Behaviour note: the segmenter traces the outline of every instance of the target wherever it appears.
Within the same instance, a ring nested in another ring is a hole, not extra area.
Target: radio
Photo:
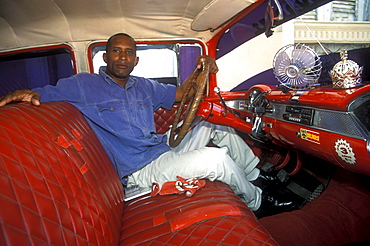
[[[291,106],[287,106],[285,111],[287,112],[283,114],[283,119],[289,121],[295,122],[307,125],[312,125],[313,119],[314,110],[310,108],[298,107]]]

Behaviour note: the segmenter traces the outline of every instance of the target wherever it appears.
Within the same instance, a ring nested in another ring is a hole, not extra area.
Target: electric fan
[[[288,89],[299,90],[309,89],[316,84],[320,76],[322,67],[321,61],[316,53],[309,47],[303,44],[290,44],[281,48],[275,55],[273,62],[273,71],[280,84]]]

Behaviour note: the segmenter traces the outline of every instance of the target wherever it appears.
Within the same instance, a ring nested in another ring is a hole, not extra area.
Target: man
[[[153,112],[160,107],[170,109],[175,101],[180,101],[184,93],[184,86],[176,87],[172,85],[161,84],[155,81],[129,75],[140,60],[136,55],[136,43],[132,37],[123,33],[118,33],[109,38],[103,59],[108,66],[100,68],[99,74],[92,74],[82,73],[59,81],[56,86],[47,86],[30,90],[25,89],[12,92],[0,98],[0,106],[17,101],[27,101],[37,106],[43,101],[66,101],[77,107],[88,121],[110,157],[123,183],[130,185],[138,185],[150,189],[153,182],[161,183],[176,180],[177,175],[183,178],[206,178],[212,181],[219,180],[228,184],[252,210],[257,210],[261,203],[261,190],[253,185],[249,181],[254,180],[259,176],[259,170],[255,168],[259,160],[241,138],[230,127],[213,125],[207,122],[202,122],[186,135],[180,145],[173,149],[167,145],[167,135],[159,135],[155,133],[155,126],[153,118]],[[202,61],[210,62],[210,73],[216,73],[218,69],[213,58],[205,55],[197,59],[197,67],[201,68]],[[210,140],[220,148],[205,147]]]

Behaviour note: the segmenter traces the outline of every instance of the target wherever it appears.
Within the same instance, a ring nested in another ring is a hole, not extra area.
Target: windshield
[[[275,77],[272,71],[274,56],[280,48],[290,44],[305,44],[314,50],[321,58],[323,69],[320,80],[323,84],[331,82],[328,72],[340,60],[339,51],[348,50],[349,58],[354,60],[364,67],[369,62],[367,58],[361,56],[361,52],[356,52],[357,49],[370,47],[369,41],[370,17],[370,4],[360,1],[355,4],[351,1],[340,1],[330,2],[317,8],[319,4],[314,1],[306,1],[300,5],[291,6],[290,1],[279,1],[283,10],[284,20],[276,21],[270,37],[265,36],[265,13],[267,3],[262,4],[245,17],[225,31],[219,41],[217,48],[217,61],[220,71],[217,76],[217,83],[221,90],[228,91],[247,89],[256,84],[262,84],[278,85],[279,81]],[[292,19],[294,13],[306,12],[309,8],[313,9],[300,17]],[[363,78],[369,81],[369,73],[364,71]],[[271,0],[275,11],[274,15],[278,16],[277,8]],[[326,1],[317,1],[322,4]]]

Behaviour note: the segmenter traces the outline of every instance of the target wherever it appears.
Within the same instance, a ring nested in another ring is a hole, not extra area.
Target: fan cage
[[[290,89],[296,90],[309,89],[316,85],[319,78],[321,74],[322,67],[322,63],[316,52],[308,46],[303,44],[291,44],[283,47],[276,53],[273,62],[273,70],[275,77],[279,80],[280,84]]]

